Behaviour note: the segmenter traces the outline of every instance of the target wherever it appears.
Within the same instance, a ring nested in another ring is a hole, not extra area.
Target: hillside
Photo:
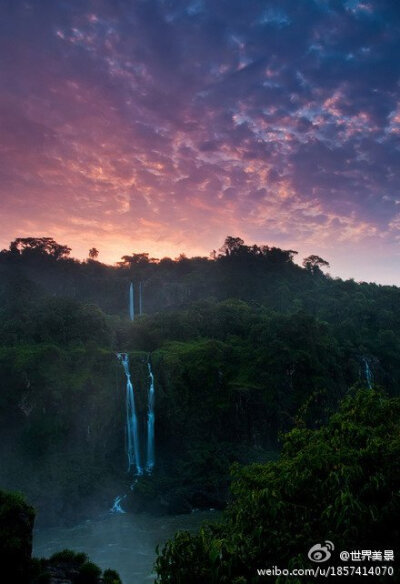
[[[125,256],[120,266],[106,266],[93,259],[81,263],[68,257],[68,247],[49,240],[26,238],[15,242],[0,254],[0,377],[1,383],[0,426],[2,470],[0,480],[5,488],[22,490],[38,509],[38,523],[74,522],[82,516],[108,509],[123,484],[126,489],[133,478],[126,473],[125,447],[125,376],[115,352],[128,352],[136,394],[140,433],[145,433],[148,376],[147,363],[150,358],[155,377],[156,467],[152,476],[141,477],[127,506],[158,512],[184,512],[197,507],[224,507],[228,492],[231,463],[261,462],[276,458],[280,449],[279,434],[301,424],[318,429],[353,387],[381,386],[391,395],[397,395],[400,384],[399,344],[400,334],[400,288],[333,279],[323,273],[324,260],[315,255],[305,260],[303,269],[293,262],[295,251],[247,245],[238,238],[227,238],[219,253],[210,258],[151,259],[144,253]],[[136,284],[135,321],[128,318],[129,282]],[[138,283],[142,282],[143,314],[139,316]]]

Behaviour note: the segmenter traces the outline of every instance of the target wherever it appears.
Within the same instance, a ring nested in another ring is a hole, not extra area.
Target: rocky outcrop
[[[35,514],[34,509],[26,503],[21,495],[0,491],[0,563],[3,574],[7,574],[11,583],[16,584],[121,584],[121,580],[115,571],[109,570],[102,571],[98,566],[90,562],[85,553],[76,553],[70,550],[64,550],[54,554],[49,560],[43,559],[39,560],[31,557],[32,551],[32,536]]]
[[[13,581],[19,584],[24,584],[29,582],[29,578],[31,562],[32,544],[32,533],[35,513],[33,508],[26,504],[22,497],[17,494],[0,491],[0,564],[2,567],[2,573],[15,575]]]

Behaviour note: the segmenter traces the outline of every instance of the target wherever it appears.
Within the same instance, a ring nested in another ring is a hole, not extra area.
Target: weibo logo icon
[[[319,563],[327,561],[331,557],[331,553],[335,548],[334,544],[331,541],[327,540],[322,544],[318,543],[311,547],[308,553],[308,558],[314,562]]]

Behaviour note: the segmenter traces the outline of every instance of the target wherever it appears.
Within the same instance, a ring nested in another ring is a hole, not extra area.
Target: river
[[[179,530],[195,531],[205,521],[215,521],[221,514],[217,512],[203,511],[185,515],[157,517],[145,514],[110,514],[100,520],[89,520],[74,527],[62,528],[46,528],[35,530],[33,540],[33,556],[38,557],[47,557],[66,548],[86,553],[92,561],[99,565],[102,569],[111,568],[116,570],[120,575],[124,584],[150,584],[154,582],[155,576],[152,570],[156,555],[155,550],[156,546],[164,542]]]

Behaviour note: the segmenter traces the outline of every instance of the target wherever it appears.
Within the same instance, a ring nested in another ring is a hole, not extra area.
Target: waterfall
[[[114,501],[113,504],[112,508],[109,510],[113,513],[125,513],[121,505],[121,501],[126,498],[126,495],[122,495],[124,496],[117,496]]]
[[[126,378],[126,435],[128,466],[128,473],[134,466],[136,470],[136,475],[143,475],[143,470],[140,463],[140,451],[138,421],[136,411],[134,390],[129,369],[129,358],[127,353],[117,353],[117,358],[122,364]],[[150,383],[148,393],[147,434],[147,444],[146,473],[151,474],[155,464],[154,447],[154,424],[155,420],[154,409],[154,398],[155,394],[154,379],[149,356],[147,364]],[[120,503],[128,496],[126,495],[116,497],[110,510],[112,513],[125,513]],[[137,479],[131,486],[132,491]],[[131,291],[134,287],[131,283]]]
[[[123,366],[126,377],[126,423],[127,445],[128,467],[128,473],[134,465],[136,468],[136,474],[141,475],[143,472],[140,462],[140,451],[138,425],[135,403],[134,389],[131,381],[131,377],[129,369],[129,359],[127,353],[118,353],[117,356]]]
[[[130,283],[129,296],[129,308],[130,320],[133,321],[134,319],[134,286],[132,282]]]
[[[136,468],[135,476],[143,475],[143,469],[140,463],[140,450],[138,420],[136,411],[134,390],[129,369],[129,358],[127,353],[117,353],[117,358],[122,364],[126,378],[126,445],[128,461],[128,472],[134,467]],[[155,464],[154,427],[155,420],[154,409],[154,400],[155,396],[154,377],[152,370],[149,356],[147,363],[150,383],[148,393],[147,432],[147,453],[145,470],[147,474],[151,474]],[[116,497],[110,510],[112,513],[125,513],[120,503],[128,496],[126,495]],[[137,480],[129,487],[133,490]]]
[[[150,384],[148,394],[148,403],[147,426],[147,454],[146,471],[150,474],[154,467],[155,462],[154,455],[154,425],[155,421],[154,408],[154,399],[155,395],[154,384],[154,377],[151,366],[150,357],[147,364],[149,374]]]
[[[363,359],[364,365],[364,371],[367,384],[369,389],[372,389],[373,381],[373,377],[367,358],[364,357]]]

